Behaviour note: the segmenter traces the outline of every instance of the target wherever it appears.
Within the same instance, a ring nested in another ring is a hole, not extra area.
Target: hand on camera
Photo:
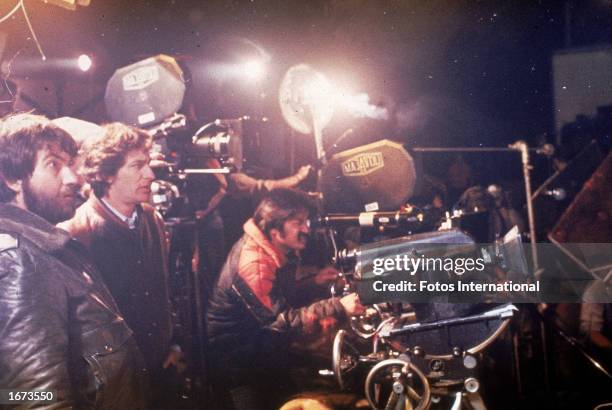
[[[157,168],[162,168],[168,165],[164,155],[160,152],[156,152],[152,151],[149,154],[149,166],[154,169]]]
[[[365,311],[365,307],[360,303],[358,295],[356,293],[352,293],[340,298],[340,302],[343,306],[347,315],[350,316],[362,315]]]
[[[328,285],[334,283],[338,279],[339,275],[339,271],[333,267],[329,266],[320,270],[316,275],[314,279],[315,283],[319,286],[323,286]]]
[[[183,355],[181,350],[179,346],[177,345],[173,345],[169,350],[168,354],[162,365],[164,369],[166,369],[171,366],[179,367],[179,363]]]
[[[301,166],[295,175],[297,176],[300,182],[306,179],[308,176],[312,168],[310,165],[303,165],[305,166]]]

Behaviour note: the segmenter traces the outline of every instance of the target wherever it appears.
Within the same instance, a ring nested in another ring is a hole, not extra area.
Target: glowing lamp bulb
[[[91,58],[87,55],[83,54],[78,57],[77,62],[79,69],[84,72],[88,71],[92,66],[92,63],[93,65]]]
[[[247,62],[243,64],[243,69],[246,76],[252,80],[258,80],[262,78],[265,71],[265,67],[263,62],[254,60],[252,60]]]

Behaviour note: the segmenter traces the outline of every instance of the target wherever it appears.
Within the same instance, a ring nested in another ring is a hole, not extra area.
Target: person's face
[[[42,217],[53,224],[59,223],[72,217],[79,202],[78,192],[80,188],[79,181],[74,171],[74,159],[67,153],[63,151],[58,147],[51,146],[38,151],[34,170],[30,178],[23,181],[22,187],[23,201],[28,210]]]
[[[308,214],[307,211],[302,211],[292,218],[285,221],[282,231],[274,229],[271,231],[272,241],[275,245],[283,251],[288,252],[291,250],[303,250],[306,246],[308,240],[309,228]]]
[[[140,203],[148,201],[151,191],[151,184],[155,177],[153,172],[149,165],[149,151],[145,149],[136,149],[128,152],[125,159],[124,165],[118,170],[116,175],[109,180],[110,184],[108,190],[108,196],[118,202],[127,205],[136,205]]]

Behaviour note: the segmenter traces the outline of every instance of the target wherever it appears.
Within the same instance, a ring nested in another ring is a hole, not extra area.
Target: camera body
[[[250,120],[247,116],[236,119],[218,119],[201,127],[192,135],[186,131],[186,124],[183,117],[176,121],[170,132],[168,126],[162,126],[150,131],[155,141],[152,164],[156,177],[153,183],[151,200],[156,209],[166,218],[193,218],[195,210],[205,207],[207,202],[217,189],[219,184],[215,182],[215,174],[227,174],[241,171],[244,162],[243,149],[244,122]]]

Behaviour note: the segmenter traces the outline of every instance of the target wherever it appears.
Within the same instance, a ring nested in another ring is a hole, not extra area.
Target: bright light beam
[[[306,106],[310,107],[312,112],[324,117],[330,117],[336,109],[343,109],[347,111],[349,115],[358,118],[367,118],[377,120],[387,120],[389,116],[386,108],[371,104],[369,95],[365,93],[352,94],[340,90],[331,83],[326,76],[318,72],[305,82],[302,89],[302,96],[303,102]]]
[[[88,56],[89,55],[83,54],[78,57],[77,62],[78,66],[81,71],[86,72],[91,68],[93,64],[92,59]]]
[[[283,78],[279,91],[279,100],[283,117],[294,129],[303,134],[316,133],[317,129],[322,130],[328,125],[337,109],[342,109],[350,116],[358,118],[368,118],[376,120],[385,120],[389,118],[388,109],[370,103],[370,99],[367,93],[355,94],[341,90],[336,86],[322,73],[305,64],[300,64],[290,68]]]
[[[367,93],[361,93],[353,95],[341,94],[339,96],[339,105],[346,109],[350,115],[359,118],[368,118],[378,120],[387,120],[389,116],[387,109],[370,103],[370,99]]]
[[[241,68],[245,76],[252,81],[258,81],[262,79],[266,71],[265,65],[263,61],[255,60],[251,60],[244,63]]]

